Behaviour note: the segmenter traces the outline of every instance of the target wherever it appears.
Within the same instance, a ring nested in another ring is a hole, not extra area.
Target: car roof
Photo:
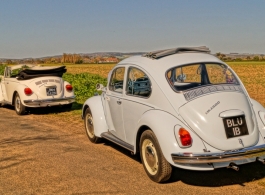
[[[187,64],[202,63],[220,63],[225,64],[222,61],[213,55],[205,52],[200,52],[192,51],[190,52],[180,52],[173,54],[164,56],[160,58],[154,59],[156,58],[151,58],[145,55],[145,54],[141,56],[135,56],[127,58],[123,60],[119,63],[116,65],[133,65],[131,64],[137,65],[141,67],[149,72],[153,72],[154,70],[157,72],[165,72],[171,68],[174,67]]]

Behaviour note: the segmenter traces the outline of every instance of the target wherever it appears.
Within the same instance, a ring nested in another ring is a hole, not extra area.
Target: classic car
[[[62,75],[66,72],[65,66],[46,66],[42,67],[31,64],[22,64],[18,65],[10,66],[5,67],[4,75],[0,75],[0,104],[6,104],[13,105],[17,114],[22,115],[26,113],[27,107],[43,107],[58,106],[60,105],[70,109],[75,99],[73,88],[70,84],[62,79]]]
[[[91,97],[84,103],[82,111],[87,136],[91,142],[97,143],[103,138],[122,146],[135,154],[139,153],[145,171],[151,180],[158,182],[164,182],[170,178],[172,171],[172,166],[184,169],[203,171],[226,167],[239,171],[239,165],[255,162],[260,162],[264,164],[265,152],[265,110],[262,105],[250,97],[239,77],[228,65],[211,54],[207,47],[182,47],[172,49],[156,51],[139,56],[130,57],[117,64],[108,75],[108,83],[106,87],[101,84],[97,85],[98,90],[102,91],[101,95]]]

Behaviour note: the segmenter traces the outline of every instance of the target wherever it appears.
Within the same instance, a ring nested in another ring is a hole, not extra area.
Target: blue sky
[[[0,0],[0,58],[14,58],[41,57],[66,53],[117,52],[149,51],[184,46],[208,46],[213,53],[219,52],[228,53],[232,52],[265,54],[265,1],[261,0],[244,1],[240,0],[187,0],[109,0]]]

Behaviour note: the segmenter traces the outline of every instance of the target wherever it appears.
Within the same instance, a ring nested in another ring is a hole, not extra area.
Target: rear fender
[[[88,107],[89,107],[92,113],[93,119],[94,128],[94,132],[97,137],[101,137],[101,133],[107,132],[108,130],[108,129],[105,117],[103,105],[102,98],[101,96],[94,96],[88,99],[87,99],[83,105],[82,112],[82,119],[84,119],[85,112]]]
[[[63,92],[64,90],[64,96],[66,97],[70,97],[74,96],[74,90],[70,91],[66,90],[66,85],[71,85],[69,82],[65,81],[64,82],[64,87]]]
[[[159,110],[150,110],[146,112],[145,112],[141,118],[138,123],[138,128],[141,132],[137,131],[142,134],[141,127],[144,127],[142,126],[148,127],[153,131],[157,138],[161,149],[166,160],[173,165],[175,164],[172,160],[171,154],[173,153],[184,152],[198,152],[202,153],[204,151],[205,147],[202,140],[192,131],[183,123],[177,118],[174,116],[166,112]],[[188,130],[192,138],[192,146],[188,148],[180,148],[176,140],[174,129],[175,127],[178,128],[178,125]],[[140,135],[137,133],[135,136],[135,146],[139,144]],[[136,148],[135,151],[136,153]]]
[[[32,99],[34,100],[38,99],[38,97],[34,92],[33,90],[33,93],[30,95],[26,95],[24,91],[24,89],[28,87],[29,86],[22,84],[18,84],[20,85],[17,85],[13,94],[12,103],[13,106],[14,104],[14,100],[16,93],[18,93],[20,97],[21,101],[21,103],[25,106],[26,106],[24,102],[24,100]]]
[[[259,103],[255,100],[253,99],[251,99],[251,101],[253,108],[254,111],[256,116],[259,129],[260,132],[263,138],[264,141],[265,139],[265,118],[264,116],[265,112],[265,108]]]

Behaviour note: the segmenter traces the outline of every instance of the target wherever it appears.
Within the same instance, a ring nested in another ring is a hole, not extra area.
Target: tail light
[[[68,84],[65,86],[65,87],[67,91],[71,92],[73,89],[72,85]]]
[[[179,131],[179,135],[181,143],[183,146],[187,146],[191,145],[192,141],[191,137],[189,133],[186,129],[182,128],[180,128]]]
[[[190,147],[192,144],[192,138],[190,134],[185,128],[182,127],[180,128],[175,129],[175,136],[178,143],[181,148],[183,148]]]
[[[31,95],[33,93],[31,89],[30,88],[26,88],[25,87],[24,92],[26,95]]]

